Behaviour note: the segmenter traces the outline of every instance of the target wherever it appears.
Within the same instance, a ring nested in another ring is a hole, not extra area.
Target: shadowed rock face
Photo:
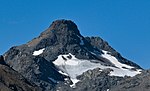
[[[5,60],[4,62],[4,58],[1,54],[0,56],[0,64],[5,65],[6,65]]]
[[[34,84],[28,81],[21,75],[20,74],[9,67],[5,65],[0,64],[0,91],[39,91],[42,89],[38,87]]]
[[[100,91],[104,91],[108,88],[110,88],[113,84],[113,80],[116,85],[116,82],[123,78],[117,77],[110,77],[106,71],[100,76],[101,73],[99,73],[95,70],[91,70],[92,74],[91,77],[97,77],[93,80],[88,78],[84,79],[83,78],[87,76],[86,73],[79,77],[79,78],[84,81],[78,84],[81,84],[76,86],[80,86],[75,89],[69,87],[71,86],[65,84],[65,78],[71,79],[67,76],[63,75],[57,71],[59,71],[59,70],[53,63],[53,61],[57,59],[59,55],[71,53],[71,54],[75,55],[75,57],[79,59],[94,60],[98,60],[94,63],[100,63],[103,65],[108,65],[113,67],[115,65],[111,63],[106,59],[100,56],[94,55],[93,53],[100,55],[103,54],[102,50],[106,50],[106,51],[110,52],[110,54],[117,58],[120,62],[140,69],[141,67],[134,63],[124,58],[116,51],[105,41],[99,37],[83,37],[80,33],[75,23],[69,20],[55,20],[50,26],[50,27],[43,32],[37,37],[25,44],[19,46],[15,46],[11,48],[3,55],[4,57],[0,58],[0,60],[6,59],[5,60],[5,62],[16,71],[22,75],[27,79],[43,89],[44,90],[55,90],[61,87],[63,91],[70,91],[74,90],[79,91],[88,91],[93,90],[88,87],[88,85],[89,85],[95,87],[95,91],[99,90]],[[33,55],[35,51],[38,51],[42,49],[43,51],[41,54],[37,55]],[[98,82],[99,80],[103,81],[103,76],[105,80],[104,82]],[[84,85],[84,90],[80,88]],[[91,83],[95,83],[96,85],[95,86]],[[102,86],[97,88],[96,87],[96,86]],[[104,85],[99,85],[102,84]]]
[[[4,58],[1,54],[0,57],[0,91],[39,91],[43,90],[34,84],[30,82],[22,76],[22,75],[15,71],[11,68],[5,63]]]
[[[4,61],[4,59],[2,55],[0,55],[0,61]]]

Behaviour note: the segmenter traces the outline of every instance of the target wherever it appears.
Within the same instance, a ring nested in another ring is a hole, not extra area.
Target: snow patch
[[[122,69],[114,68],[110,68],[114,70],[110,72],[110,76],[120,76],[118,77],[131,76],[132,77],[136,75],[141,73],[141,70],[139,68],[137,71],[133,71],[128,69]]]
[[[66,81],[70,79],[66,78],[64,80]]]
[[[130,69],[135,67],[133,67],[125,64],[120,63],[114,56],[107,54],[110,52],[106,51],[102,50],[102,52],[105,54],[100,55],[103,57],[107,59],[117,67],[120,68],[125,67]]]
[[[72,79],[70,80],[74,83],[71,85],[70,86],[70,87],[75,88],[75,84],[81,80],[73,79]]]
[[[78,59],[73,55],[70,53],[66,55],[59,55],[57,59],[53,62],[59,69],[60,70],[59,73],[64,74],[70,77],[70,78],[73,83],[73,84],[69,86],[71,87],[75,87],[75,84],[81,80],[78,80],[77,77],[78,76],[89,70],[92,70],[98,68],[103,69],[98,71],[103,71],[101,70],[109,68],[113,70],[114,71],[111,71],[109,75],[112,76],[118,76],[122,77],[127,76],[131,76],[131,77],[141,73],[139,72],[141,71],[140,69],[135,71],[130,69],[125,69],[121,67],[123,66],[129,68],[133,68],[133,67],[120,63],[116,58],[108,54],[104,51],[104,54],[102,56],[106,58],[111,61],[114,65],[118,67],[118,68],[110,66],[106,66],[102,65],[99,63],[95,63],[93,62],[97,60],[88,60]],[[69,57],[70,56],[72,57]]]
[[[69,53],[69,55],[59,55],[57,59],[58,60],[56,60],[53,62],[54,64],[59,66],[60,65],[70,65],[74,66],[79,64],[80,61],[76,61],[76,59],[73,55]],[[71,56],[71,59],[67,57],[70,56]]]
[[[141,73],[141,69],[137,69],[136,71],[131,70],[133,67],[134,69],[134,67],[121,63],[113,56],[108,53],[110,52],[106,51],[102,50],[102,52],[105,54],[101,54],[101,56],[107,59],[117,67],[119,68],[109,67],[110,68],[114,70],[112,72],[111,70],[110,76],[121,76],[119,77],[129,76],[133,77],[134,76]]]
[[[45,49],[44,47],[43,49],[37,50],[39,51],[34,51],[33,54],[34,56],[38,56],[38,55],[42,54]]]
[[[58,71],[60,74],[68,76],[69,75],[61,71]]]

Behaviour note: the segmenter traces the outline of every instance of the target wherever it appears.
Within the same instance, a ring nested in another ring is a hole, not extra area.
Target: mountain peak
[[[50,25],[48,29],[41,33],[40,36],[34,39],[27,44],[30,46],[37,46],[37,47],[38,50],[39,48],[53,45],[60,44],[64,45],[72,43],[75,44],[75,43],[79,44],[80,43],[80,39],[84,37],[80,34],[80,33],[78,29],[76,24],[72,21],[70,20],[66,20],[62,19],[64,20],[59,20],[53,21],[51,25]],[[38,47],[39,46],[40,44],[40,47]]]
[[[72,27],[77,28],[77,26],[73,21],[69,20],[61,19],[62,20],[57,20],[53,21],[51,25],[50,26],[50,27],[55,28],[57,28],[61,26],[62,27],[61,25],[72,26]],[[64,27],[66,26],[62,26]]]
[[[63,20],[56,20],[52,22],[52,23],[47,30],[42,33],[42,34],[45,33],[43,34],[48,34],[55,31],[55,33],[62,34],[66,33],[64,34],[69,33],[73,33],[77,35],[80,35],[80,33],[78,29],[76,24],[72,21],[71,20],[67,20],[61,19]]]
[[[105,41],[99,37],[85,37],[81,35],[78,29],[76,24],[70,20],[57,20],[52,23],[48,29],[43,32],[37,37],[32,40],[26,44],[19,46],[17,46],[13,47],[3,55],[6,63],[7,64],[15,70],[34,83],[38,86],[41,87],[47,91],[56,86],[61,87],[61,91],[66,91],[66,89],[70,91],[75,87],[78,88],[85,86],[92,86],[94,85],[89,83],[100,82],[101,82],[101,77],[97,77],[97,76],[108,77],[115,77],[115,76],[119,79],[120,77],[129,76],[134,76],[142,71],[141,67],[134,63],[124,58],[116,51]],[[95,82],[95,80],[91,82],[92,78],[98,78]],[[88,78],[85,76],[88,76],[89,80],[85,79],[85,83],[83,78]],[[102,83],[98,83],[98,87]],[[77,82],[80,81],[81,85]],[[78,91],[84,91],[82,90],[75,90]],[[109,86],[104,89],[106,90]],[[104,85],[106,81],[104,80]],[[84,75],[84,74],[88,74],[89,75]],[[107,74],[103,74],[103,72],[105,73]],[[102,73],[103,75],[100,74]],[[85,85],[83,84],[86,83]],[[63,86],[68,86],[66,87]]]

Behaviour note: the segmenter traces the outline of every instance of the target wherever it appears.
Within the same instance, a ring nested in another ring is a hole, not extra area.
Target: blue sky
[[[11,47],[17,45],[23,44],[27,42],[37,36],[49,26],[52,21],[59,19],[70,19],[74,21],[78,26],[79,30],[80,30],[82,35],[87,36],[99,36],[105,40],[109,42],[110,45],[118,51],[125,57],[135,62],[144,68],[150,68],[150,59],[149,61],[150,53],[150,0],[0,0],[0,55],[7,51]]]

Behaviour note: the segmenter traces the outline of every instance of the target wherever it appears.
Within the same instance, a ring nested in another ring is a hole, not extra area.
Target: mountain
[[[19,46],[15,46],[11,48],[3,55],[5,62],[11,69],[15,71],[29,81],[39,88],[43,91],[107,91],[115,86],[119,86],[118,82],[125,80],[127,78],[131,78],[140,73],[144,70],[138,65],[130,61],[123,57],[105,41],[99,37],[85,37],[81,35],[78,29],[76,24],[70,20],[56,20],[43,32],[37,37],[30,41],[25,44]]]

